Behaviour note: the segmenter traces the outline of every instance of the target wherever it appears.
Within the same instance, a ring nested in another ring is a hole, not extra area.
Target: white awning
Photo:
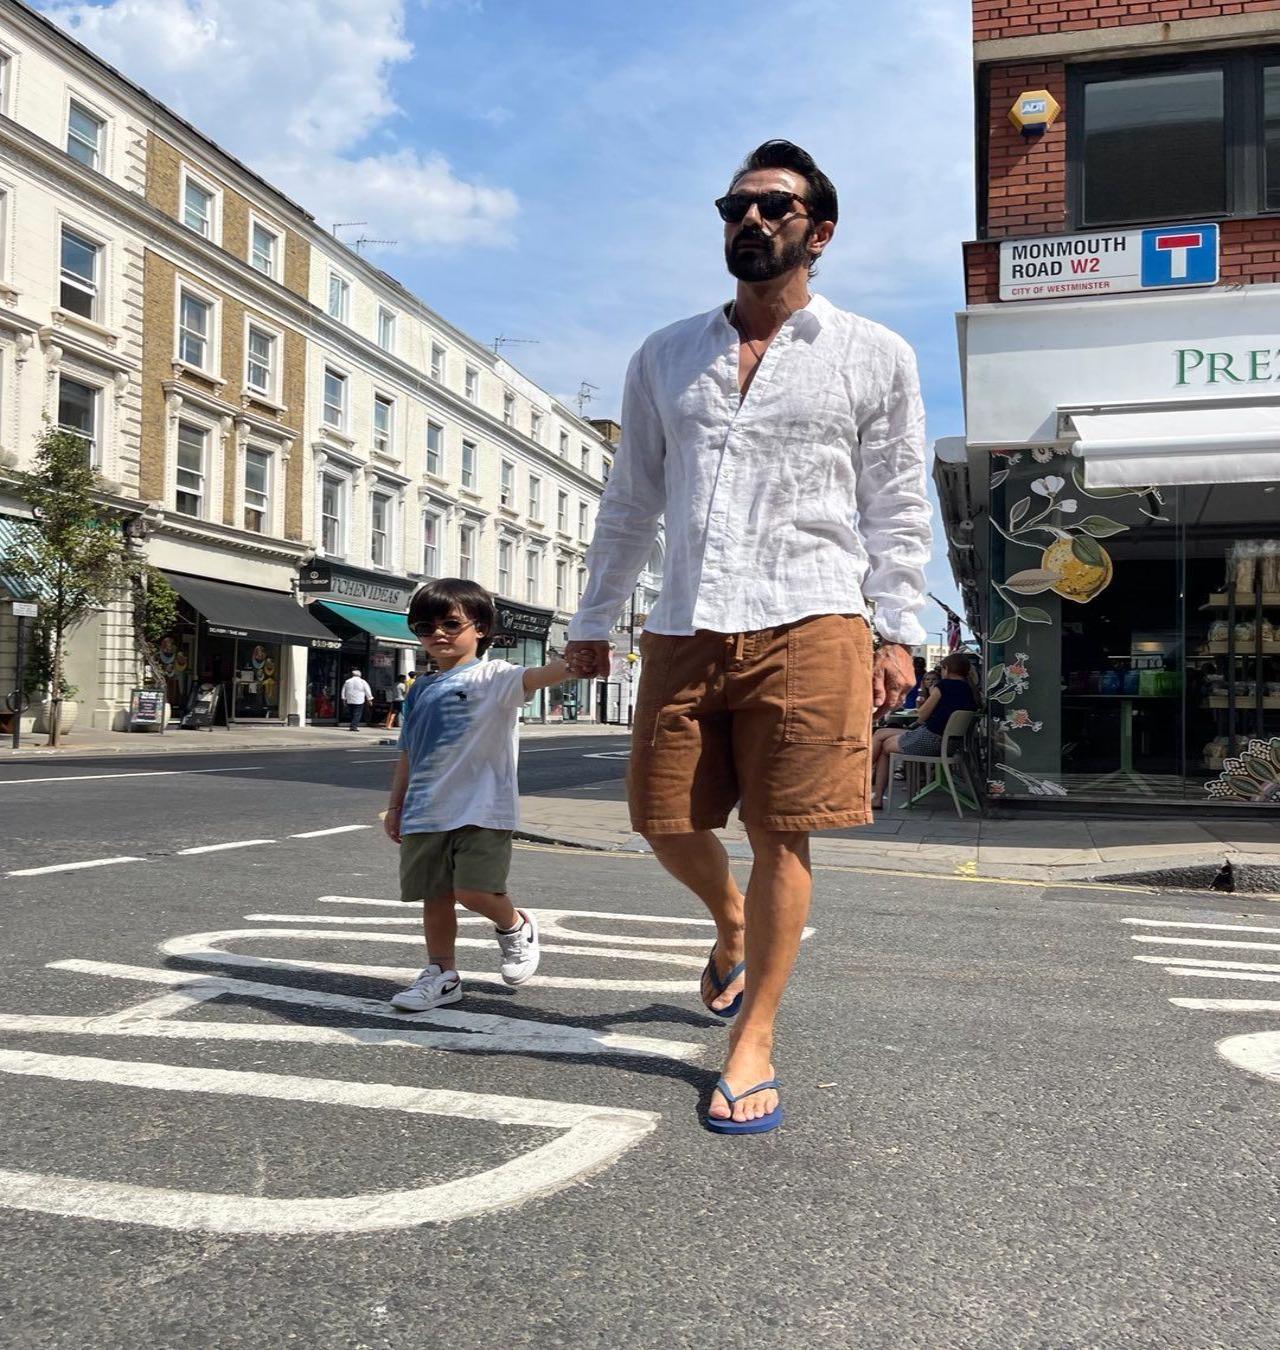
[[[1269,481],[1280,481],[1280,403],[1267,405],[1144,409],[1069,413],[1078,439],[1072,450],[1084,460],[1084,482],[1088,487],[1133,487]]]

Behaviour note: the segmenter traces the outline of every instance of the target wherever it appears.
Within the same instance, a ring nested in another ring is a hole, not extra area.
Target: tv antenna
[[[586,404],[593,401],[594,392],[598,392],[598,386],[584,380],[581,384],[578,392],[575,398],[580,416],[584,413]]]
[[[492,346],[495,355],[499,354],[502,347],[509,345],[540,345],[540,340],[532,339],[521,339],[499,335],[493,339]]]
[[[372,245],[388,247],[394,247],[398,244],[398,240],[382,239],[376,239],[362,235],[355,241],[354,246],[356,252],[362,256],[363,250],[366,246]]]
[[[368,225],[368,221],[349,221],[347,222],[335,222],[331,227],[331,233],[334,238],[338,238],[338,231],[342,229]]]

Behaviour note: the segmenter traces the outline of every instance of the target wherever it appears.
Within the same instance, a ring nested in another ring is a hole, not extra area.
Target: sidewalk
[[[7,736],[0,742],[0,759],[21,760],[32,758],[133,755],[235,751],[299,750],[333,748],[348,749],[351,744],[377,746],[382,738],[398,736],[398,732],[365,725],[357,734],[344,727],[293,727],[240,725],[229,728],[217,727],[210,731],[182,731],[171,727],[163,733],[145,732],[129,733],[75,728],[56,751],[47,747],[47,734],[23,735],[21,749],[15,753]],[[624,746],[627,728],[586,722],[562,723],[522,725],[521,739],[538,739],[553,736],[616,736]]]
[[[1198,889],[1228,858],[1251,893],[1280,891],[1280,828],[1274,819],[1234,819],[1207,814],[1193,818],[1153,819],[1031,817],[980,817],[968,812],[959,820],[948,803],[894,811],[862,829],[815,834],[812,845],[813,863],[919,874],[1004,878],[1044,882],[1134,878],[1150,872],[1187,872],[1160,884]],[[648,845],[629,828],[622,778],[521,797],[522,836],[535,840],[599,849],[645,851]],[[750,857],[744,831],[736,819],[721,834],[732,857]]]

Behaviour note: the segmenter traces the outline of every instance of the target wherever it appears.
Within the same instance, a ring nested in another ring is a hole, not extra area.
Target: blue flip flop
[[[717,975],[715,964],[716,945],[713,944],[704,973],[712,984],[715,991],[714,997],[720,995],[736,980],[745,972],[745,962],[740,962],[729,971],[723,980]],[[722,1009],[715,1008],[704,1000],[704,1007],[713,1014],[725,1019],[732,1019],[739,1011],[744,997],[741,991],[728,1006]]]
[[[736,1121],[731,1118],[719,1118],[708,1115],[703,1118],[706,1128],[714,1132],[724,1134],[740,1134],[770,1132],[783,1123],[783,1110],[780,1102],[774,1110],[763,1116],[749,1121]],[[772,1078],[747,1089],[741,1093],[734,1094],[722,1076],[717,1081],[716,1088],[731,1106],[746,1097],[767,1089],[776,1089],[780,1087],[779,1080]]]

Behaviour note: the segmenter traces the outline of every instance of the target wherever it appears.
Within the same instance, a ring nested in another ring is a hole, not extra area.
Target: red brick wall
[[[1221,285],[1280,283],[1280,219],[1270,217],[1223,221],[1221,227]],[[998,302],[999,296],[999,241],[968,242],[964,247],[967,303],[973,305]]]
[[[1177,20],[1213,18],[1248,12],[1280,9],[1280,0],[1115,0],[974,0],[974,35],[976,41]]]
[[[987,152],[989,182],[987,236],[1031,235],[1061,232],[1067,225],[1067,166],[1066,129],[1068,116],[1065,68],[1061,62],[1034,62],[999,66],[991,72],[988,114],[989,126]],[[1025,138],[1007,116],[1020,93],[1041,88],[1047,88],[1064,108],[1061,117],[1042,137]]]

